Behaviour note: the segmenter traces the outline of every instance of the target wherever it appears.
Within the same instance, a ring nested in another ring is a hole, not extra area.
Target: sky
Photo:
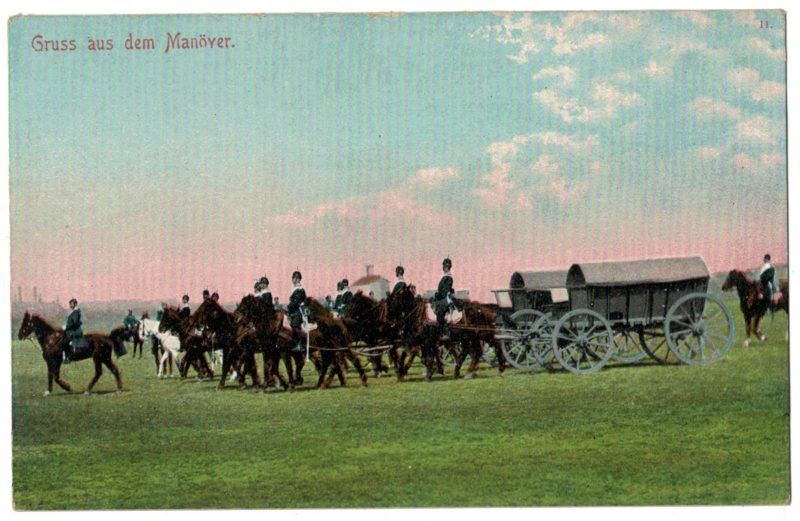
[[[398,263],[421,290],[436,287],[445,255],[453,259],[456,289],[468,289],[475,300],[493,301],[490,289],[506,287],[513,270],[566,268],[573,263],[700,254],[712,271],[755,267],[768,250],[779,264],[787,258],[785,35],[783,13],[776,11],[658,12],[370,15],[313,15],[154,17],[36,17],[15,19],[9,28],[9,69],[11,290],[21,286],[27,298],[35,285],[47,300],[174,299],[187,292],[197,301],[203,288],[220,291],[224,301],[239,300],[262,274],[270,277],[273,294],[287,299],[292,270],[302,270],[306,287],[315,297],[334,293],[337,279],[358,279],[368,263],[390,279]],[[189,36],[230,36],[233,48],[164,51],[168,33]],[[75,39],[75,52],[35,52],[31,40],[38,34],[49,40]],[[155,38],[153,51],[125,51],[127,35]],[[89,38],[114,40],[112,51],[88,52]]]

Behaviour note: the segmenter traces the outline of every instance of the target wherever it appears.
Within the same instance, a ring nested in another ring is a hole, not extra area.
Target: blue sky
[[[562,267],[579,261],[701,254],[713,270],[754,266],[767,249],[780,261],[786,258],[785,32],[781,12],[645,12],[409,15],[376,18],[362,15],[20,18],[10,25],[11,287],[38,285],[46,295],[82,294],[87,298],[162,298],[211,286],[229,294],[241,294],[265,271],[284,290],[292,269],[304,269],[313,292],[331,292],[341,276],[357,277],[368,262],[386,274],[399,262],[423,288],[436,284],[441,257],[452,256],[461,282],[483,301],[517,269]],[[231,36],[235,48],[164,52],[167,32]],[[36,33],[49,38],[75,38],[79,51],[72,53],[35,53],[29,44]],[[156,51],[127,52],[120,48],[129,33],[156,38]],[[117,49],[99,54],[84,50],[89,38],[113,38]],[[759,20],[767,20],[774,28],[761,30]]]

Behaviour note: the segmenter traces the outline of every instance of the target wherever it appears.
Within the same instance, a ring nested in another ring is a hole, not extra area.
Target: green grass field
[[[783,504],[789,500],[789,377],[785,313],[763,323],[769,340],[742,351],[741,315],[732,303],[738,337],[727,357],[709,367],[647,366],[609,368],[595,375],[508,371],[504,379],[485,366],[474,380],[454,380],[449,376],[426,384],[417,365],[409,382],[398,384],[394,378],[370,379],[370,388],[362,388],[352,373],[346,387],[320,391],[304,388],[294,393],[215,390],[216,382],[156,380],[152,358],[120,360],[126,392],[115,394],[113,377],[106,372],[92,395],[56,393],[45,399],[46,370],[37,347],[30,341],[13,341],[13,499],[18,510],[89,509],[351,507],[740,504]],[[62,374],[77,389],[82,391],[92,374],[90,361],[67,366]],[[314,380],[313,369],[307,371],[307,383]]]

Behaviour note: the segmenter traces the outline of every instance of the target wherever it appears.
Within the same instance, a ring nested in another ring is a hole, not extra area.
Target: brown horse
[[[505,359],[499,341],[495,339],[496,315],[488,305],[470,301],[463,301],[463,313],[461,321],[450,326],[452,337],[460,342],[461,350],[457,353],[454,374],[457,379],[468,354],[472,359],[465,378],[472,378],[483,355],[483,343],[493,346],[498,362],[498,372],[501,377],[505,369]]]
[[[42,355],[48,367],[48,387],[43,396],[52,395],[53,380],[67,392],[72,392],[71,386],[59,376],[62,363],[62,344],[64,336],[63,330],[52,327],[41,317],[30,313],[26,311],[17,336],[21,341],[33,334],[37,339],[42,351]],[[109,335],[90,333],[85,336],[85,346],[73,349],[70,358],[73,362],[90,358],[94,361],[95,373],[88,385],[85,393],[89,394],[102,374],[103,364],[115,375],[118,392],[122,390],[122,381],[120,371],[112,360],[111,354],[113,349],[119,356],[124,353],[123,338],[125,332],[123,327],[113,329]]]
[[[305,304],[317,325],[317,329],[309,331],[309,343],[312,348],[318,350],[320,355],[320,361],[318,387],[327,387],[335,374],[338,376],[339,381],[342,386],[346,385],[343,369],[345,359],[351,362],[359,374],[363,386],[367,386],[367,376],[355,350],[351,345],[350,333],[342,320],[335,318],[331,312],[323,305],[311,297],[307,297]],[[326,380],[326,374],[330,368],[332,374]]]
[[[342,319],[347,327],[352,341],[364,343],[368,348],[375,348],[376,346],[389,345],[388,349],[390,360],[396,368],[398,380],[402,381],[403,373],[398,366],[399,362],[395,342],[397,338],[395,330],[388,319],[387,305],[386,301],[379,301],[365,295],[359,290],[353,297],[351,302],[346,308]],[[388,372],[388,367],[382,362],[383,349],[377,349],[366,355],[372,365],[374,377],[379,378],[382,372]]]
[[[159,323],[159,332],[164,333],[169,332],[178,337],[184,354],[179,366],[179,373],[183,379],[187,376],[189,367],[193,366],[201,378],[206,377],[213,378],[214,374],[205,356],[204,339],[199,335],[195,334],[191,325],[191,317],[185,320],[180,317],[178,308],[167,306],[162,311],[161,319]]]
[[[277,382],[287,389],[292,389],[294,385],[303,385],[302,370],[305,363],[304,353],[293,350],[294,344],[291,330],[283,326],[284,315],[283,311],[276,311],[273,306],[268,305],[260,298],[248,294],[241,301],[234,313],[235,324],[248,330],[254,329],[254,333],[264,360],[265,385],[271,382]],[[285,382],[279,370],[279,363],[282,358],[291,382]],[[296,369],[291,368],[293,360]]]
[[[722,287],[723,291],[728,291],[735,287],[740,300],[740,307],[745,319],[747,337],[744,342],[744,347],[749,347],[751,333],[756,335],[763,342],[766,338],[759,326],[761,320],[767,311],[773,311],[784,310],[788,315],[789,303],[789,290],[788,279],[779,279],[780,292],[772,302],[767,302],[758,296],[763,294],[762,282],[751,279],[745,272],[738,270],[731,270],[728,275]]]
[[[401,290],[391,295],[387,301],[387,316],[393,327],[400,343],[407,346],[407,350],[398,357],[398,366],[403,375],[407,374],[415,356],[420,355],[426,368],[425,379],[430,382],[435,372],[444,375],[444,368],[438,347],[439,341],[439,328],[437,324],[428,321],[426,315],[426,305],[424,301],[416,297],[410,286],[406,286]],[[405,359],[408,352],[408,360]]]

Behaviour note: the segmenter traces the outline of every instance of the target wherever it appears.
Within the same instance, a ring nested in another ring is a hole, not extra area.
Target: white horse
[[[159,362],[158,377],[163,379],[164,375],[164,366],[167,359],[172,357],[176,366],[179,362],[180,342],[178,337],[170,333],[162,333],[158,331],[159,321],[147,318],[141,320],[142,334],[147,338],[154,336],[159,340],[164,350],[164,352]],[[171,367],[169,377],[173,377]]]

